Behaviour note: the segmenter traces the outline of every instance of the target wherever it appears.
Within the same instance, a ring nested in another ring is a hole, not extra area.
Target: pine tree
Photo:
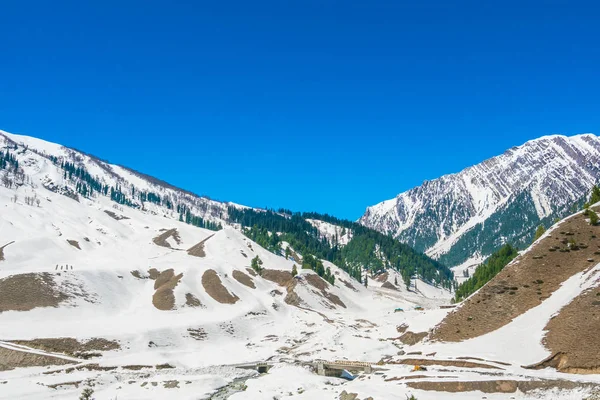
[[[263,270],[262,265],[263,263],[259,256],[257,256],[252,259],[251,264],[252,269],[260,276]]]
[[[508,263],[518,255],[518,251],[508,243],[489,257],[484,263],[477,267],[474,273],[470,278],[459,285],[455,292],[455,301],[458,302],[466,298],[484,285],[500,272]]]
[[[593,186],[592,191],[590,199],[589,204],[592,205],[596,203],[600,202],[600,189],[597,184]]]
[[[294,264],[291,272],[292,276],[295,277],[298,273],[296,264]]]
[[[80,400],[93,400],[93,398],[92,396],[94,392],[93,389],[92,389],[88,387],[88,388],[83,389],[82,393],[79,399]]]
[[[599,220],[599,218],[597,214],[592,210],[590,209],[588,212],[588,216],[590,220],[590,225],[597,225]]]
[[[540,238],[546,231],[546,230],[543,225],[539,225],[537,229],[536,230],[534,238],[534,242]]]

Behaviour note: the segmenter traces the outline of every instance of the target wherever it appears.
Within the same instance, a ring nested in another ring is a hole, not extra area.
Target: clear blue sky
[[[459,170],[543,134],[600,132],[600,7],[595,2],[549,1],[312,1],[107,1],[3,1],[0,14],[0,129],[36,136],[87,151],[116,163],[124,164],[198,193],[253,206],[283,207],[301,211],[321,211],[348,218],[358,218],[367,206],[392,197],[426,180]]]

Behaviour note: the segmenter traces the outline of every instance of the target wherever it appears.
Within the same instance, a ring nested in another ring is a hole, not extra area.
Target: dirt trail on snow
[[[0,261],[4,261],[5,260],[4,255],[4,248],[5,248],[11,244],[15,243],[12,241],[0,247]]]
[[[205,251],[204,250],[204,245],[208,240],[214,236],[214,233],[198,243],[187,250],[188,255],[194,256],[197,257],[205,257],[206,255]]]
[[[80,341],[74,338],[62,337],[64,338],[38,338],[31,340],[12,340],[11,343],[47,352],[60,353],[73,357],[80,357],[85,359],[91,352],[117,350],[121,348],[120,344],[116,341],[102,338],[94,338],[84,341]]]
[[[48,355],[37,354],[25,351],[15,350],[3,347],[0,347],[0,371],[4,371],[11,370],[15,368],[31,367],[36,366],[62,365],[71,364],[75,364],[76,362],[61,358]]]

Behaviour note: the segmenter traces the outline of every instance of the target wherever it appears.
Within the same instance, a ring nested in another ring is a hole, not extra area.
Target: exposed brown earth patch
[[[142,369],[153,368],[151,365],[126,365],[121,367],[123,368],[121,369],[138,371]]]
[[[413,380],[427,378],[437,378],[435,379],[451,378],[447,376],[437,376],[417,375],[410,375],[408,376],[404,376],[389,378],[385,379],[386,382],[394,381],[409,380]]]
[[[305,274],[303,276],[310,285],[320,290],[320,294],[332,303],[341,307],[346,308],[346,306],[338,296],[334,294],[327,291],[328,286],[329,288],[329,283],[327,282],[319,276],[315,274]]]
[[[467,299],[444,319],[434,330],[431,336],[433,340],[452,342],[460,341],[480,336],[496,330],[507,324],[518,316],[539,305],[560,287],[562,283],[575,274],[583,271],[590,267],[588,259],[592,259],[599,250],[600,240],[600,226],[590,226],[583,214],[576,214],[555,227],[550,235],[538,242],[525,254],[519,256],[484,287]]]
[[[287,292],[284,302],[287,304],[295,306],[299,306],[302,304],[302,300],[294,290],[298,282],[294,278],[290,272],[278,270],[264,269],[260,276],[265,279],[275,283],[280,286],[285,287]],[[254,275],[257,275],[251,268],[247,268],[248,272]]]
[[[174,369],[177,368],[172,365],[167,363],[163,364],[159,364],[154,367],[158,370],[170,369]]]
[[[456,357],[457,359],[462,360],[473,360],[485,362],[489,362],[497,364],[506,366],[510,366],[511,364],[509,363],[497,361],[490,360],[486,360],[481,358],[475,357],[470,357],[466,356],[468,357]]]
[[[264,269],[260,276],[264,279],[274,282],[281,286],[286,286],[294,279],[291,273],[287,271]]]
[[[54,353],[61,353],[73,357],[80,357],[81,353],[84,353],[92,351],[104,351],[117,350],[121,349],[121,345],[115,340],[110,340],[102,338],[94,338],[82,341],[80,341],[74,338],[37,338],[39,339],[27,340],[12,340],[9,342],[36,349]]]
[[[162,247],[171,248],[172,248],[170,244],[167,241],[168,238],[172,237],[178,245],[181,243],[181,240],[178,232],[176,228],[174,228],[165,231],[157,237],[153,238],[153,242],[157,245]]]
[[[290,257],[296,262],[301,262],[302,258],[290,247]]]
[[[206,241],[207,241],[215,235],[213,234],[198,243],[187,250],[188,255],[194,256],[197,257],[205,257],[206,255],[205,251],[204,250],[204,245]]]
[[[298,294],[294,290],[297,284],[296,280],[292,279],[286,286],[286,289],[287,293],[285,299],[284,297],[284,302],[289,305],[291,305],[299,307],[302,303],[302,301]]]
[[[72,386],[76,388],[79,388],[79,385],[83,382],[81,381],[69,381],[71,382],[67,382],[52,384],[46,386],[52,389],[56,389],[58,388]]]
[[[57,369],[49,371],[43,372],[44,375],[48,375],[64,373],[70,373],[76,370],[80,371],[84,370],[91,371],[110,371],[115,370],[119,367],[115,366],[101,366],[98,364],[92,363],[94,364],[88,364],[80,365],[76,367],[72,367],[65,369]]]
[[[60,358],[46,355],[41,355],[8,349],[0,347],[0,371],[5,371],[17,368],[39,366],[59,365],[74,364],[74,362]]]
[[[388,274],[387,271],[376,276],[374,279],[379,282],[386,282],[388,278]]]
[[[428,334],[428,332],[420,332],[416,333],[414,332],[408,331],[399,337],[399,340],[403,343],[407,345],[413,345],[418,343],[425,338]]]
[[[393,361],[388,361],[389,364],[417,365],[424,366],[428,366],[433,365],[453,367],[464,368],[473,368],[496,369],[501,369],[501,368],[494,366],[486,364],[467,361],[461,360],[447,360],[425,359],[406,358],[401,360]]]
[[[108,210],[104,210],[104,212],[112,218],[118,221],[123,220],[130,219],[130,218],[123,215],[121,215],[117,214],[112,211]]]
[[[155,281],[154,285],[154,289],[156,290],[169,281],[173,278],[175,274],[173,269],[168,269],[161,272],[160,272]]]
[[[355,321],[359,323],[367,325],[367,327],[372,328],[379,326],[377,324],[365,319],[356,319]]]
[[[84,341],[79,341],[74,338],[38,338],[31,340],[15,340],[10,342],[13,343],[48,352],[61,353],[73,357],[88,359],[94,356],[98,356],[98,354],[93,352],[104,351],[119,350],[121,347],[119,342],[102,338],[94,338]]]
[[[256,270],[255,272],[252,268],[246,268],[246,270],[250,275],[254,277],[257,276]]]
[[[251,277],[238,270],[234,270],[232,274],[233,278],[244,285],[253,289],[255,288],[255,285]]]
[[[545,328],[547,332],[542,343],[552,352],[552,356],[531,367],[536,369],[550,367],[555,367],[559,372],[586,374],[600,374],[600,334],[600,301],[600,288],[596,287],[585,291],[574,299],[549,321]]]
[[[57,288],[52,275],[49,273],[28,273],[9,276],[0,280],[0,312],[7,311],[28,311],[40,307],[56,307],[70,297],[67,294],[63,293]]]
[[[131,273],[131,275],[138,279],[148,279],[149,277],[147,276],[143,276],[139,270],[133,270],[129,272]]]
[[[11,244],[12,244],[15,242],[13,241],[10,242],[1,247],[0,248],[0,261],[4,261],[5,260],[4,255],[4,248],[5,248]]]
[[[342,279],[337,279],[341,282],[348,288],[356,292],[358,292],[358,290],[352,285],[348,282]]]
[[[79,245],[78,241],[74,240],[67,239],[67,242],[72,246],[78,249],[78,250],[82,250],[81,249]]]
[[[173,269],[169,269],[161,272],[155,281],[154,287],[156,291],[153,296],[152,302],[155,307],[160,310],[172,310],[175,306],[175,298],[173,290],[177,285],[183,276],[183,274],[175,275]]]
[[[396,286],[387,281],[386,282],[385,281],[381,287],[386,289],[395,290],[397,291],[399,289]]]
[[[329,286],[328,282],[327,282],[316,274],[309,273],[304,275],[303,276],[308,283],[312,286],[322,291],[326,290]]]
[[[592,383],[587,383],[563,380],[530,380],[526,381],[506,380],[492,380],[488,381],[466,381],[460,382],[456,381],[432,382],[410,382],[406,383],[408,387],[421,390],[458,393],[456,392],[463,392],[480,391],[484,393],[514,393],[518,390],[525,393],[535,390],[549,390],[554,389],[571,390],[581,388],[596,388],[600,386]]]
[[[156,280],[160,274],[160,273],[161,272],[154,268],[152,268],[148,270],[149,278],[153,280]]]
[[[192,307],[195,308],[199,307],[203,307],[203,306],[200,300],[195,296],[191,293],[186,293],[186,306]]]
[[[346,308],[346,306],[338,296],[332,293],[326,292],[324,295],[328,300],[334,304],[344,308]]]
[[[229,292],[226,287],[222,284],[221,280],[218,275],[214,270],[210,269],[205,271],[202,277],[202,284],[206,292],[216,301],[222,304],[232,304],[236,303],[239,299],[236,295]]]

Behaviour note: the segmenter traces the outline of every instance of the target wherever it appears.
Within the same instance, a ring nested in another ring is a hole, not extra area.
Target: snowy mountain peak
[[[104,197],[115,203],[135,208],[171,219],[181,220],[201,227],[218,226],[226,220],[229,203],[215,201],[176,187],[158,179],[119,165],[112,164],[80,151],[33,137],[13,134],[0,130],[0,151],[14,153],[20,161],[19,167],[26,182],[14,181],[14,185],[34,188],[40,184],[45,188],[63,194],[68,194],[77,201],[104,201]]]
[[[446,175],[399,194],[396,198],[368,207],[360,222],[365,225],[385,233],[390,233],[408,244],[449,265],[456,265],[490,254],[505,242],[528,243],[536,226],[568,213],[573,203],[583,198],[600,178],[600,138],[590,133],[572,136],[551,135],[532,140],[457,173]]]

